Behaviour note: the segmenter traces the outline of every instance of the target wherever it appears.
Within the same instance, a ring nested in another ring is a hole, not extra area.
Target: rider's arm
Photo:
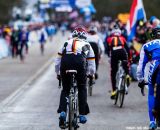
[[[110,56],[110,48],[111,44],[110,46],[112,39],[112,37],[107,37],[106,40],[106,52],[108,56],[109,58]]]
[[[144,49],[144,45],[141,49],[140,56],[139,65],[138,63],[137,72],[137,78],[139,82],[140,80],[140,82],[144,80],[144,70],[146,65],[148,61],[148,59],[146,55]]]
[[[127,52],[128,56],[129,58],[130,56],[130,50],[128,46],[127,42],[124,36],[121,36],[121,39],[124,44],[124,47]]]
[[[87,56],[87,64],[88,62],[87,70],[87,74],[93,75],[94,73],[95,75],[96,69],[95,60],[95,56],[92,48],[90,45],[90,50]]]
[[[58,76],[60,74],[60,70],[61,60],[63,49],[61,49],[58,53],[58,55],[56,59],[55,60],[55,71],[57,74]]]
[[[103,42],[100,37],[98,40],[98,45],[100,49],[100,50],[101,53],[99,54],[103,55],[105,50]]]

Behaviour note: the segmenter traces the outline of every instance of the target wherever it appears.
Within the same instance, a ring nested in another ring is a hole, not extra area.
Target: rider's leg
[[[156,78],[155,83],[155,87],[156,91],[155,98],[155,102],[154,111],[153,112],[154,116],[159,117],[157,118],[158,124],[159,127],[160,125],[160,68],[157,68],[156,72],[155,73],[155,80]]]
[[[77,59],[80,59],[76,62],[78,63],[79,61],[79,63],[76,68],[78,69],[77,78],[76,76],[77,80],[78,93],[79,107],[79,119],[80,123],[85,123],[87,122],[87,118],[84,116],[87,115],[89,112],[89,107],[87,101],[87,93],[86,82],[87,78],[86,73],[86,63],[85,59],[81,58],[82,57],[77,57]]]
[[[157,64],[153,63],[150,65],[150,68],[148,76],[148,81],[149,85],[147,86],[149,86],[148,99],[148,108],[150,120],[150,122],[154,122],[155,120],[153,113],[153,110],[155,106],[155,98],[154,91],[155,77],[154,79],[155,75],[154,71],[155,72],[154,70],[156,69],[155,65]]]
[[[87,122],[87,118],[84,116],[87,115],[89,112],[89,107],[87,101],[87,92],[86,85],[82,84],[81,83],[78,87],[78,91],[79,91],[78,95],[79,103],[79,115],[80,123],[86,123]]]
[[[95,75],[95,79],[98,79],[98,75],[97,71],[98,73],[99,61],[99,48],[97,44],[98,43],[91,42],[90,44],[94,52],[95,56],[96,72]]]
[[[155,100],[154,93],[154,89],[153,85],[149,83],[148,88],[149,86],[148,99],[148,110],[149,114],[150,122],[154,122],[155,120],[154,116],[153,115],[152,111],[154,107]]]
[[[87,94],[86,81],[87,77],[86,76],[85,71],[82,70],[78,73],[77,78],[78,92],[79,106],[79,114],[82,115],[87,115],[89,112],[89,108],[87,102]]]
[[[61,67],[60,71],[61,71],[62,84],[63,88],[61,92],[60,101],[59,107],[58,109],[58,113],[62,112],[62,111],[66,112],[67,102],[66,96],[67,97],[68,97],[70,89],[70,80],[71,80],[69,76],[66,74],[66,70],[71,69],[73,69],[69,67],[72,66],[69,64],[73,62],[71,62],[72,57],[67,55],[66,55],[62,57],[61,62]]]
[[[118,61],[119,60],[115,59],[114,55],[112,56],[111,57],[111,77],[112,87],[112,91],[115,91],[116,89],[116,75],[118,68]]]
[[[61,92],[60,99],[59,107],[57,111],[59,113],[63,111],[66,112],[67,102],[66,96],[67,97],[68,97],[70,89],[69,85],[67,85],[71,83],[70,82],[69,76],[67,76],[63,74],[62,76],[61,74],[62,78],[62,84],[63,88]]]

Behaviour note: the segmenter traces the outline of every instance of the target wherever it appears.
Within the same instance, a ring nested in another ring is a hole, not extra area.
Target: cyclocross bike
[[[68,97],[66,97],[67,103],[66,119],[65,126],[63,129],[67,129],[68,127],[68,130],[77,130],[79,128],[78,121],[79,116],[78,115],[78,92],[76,79],[75,79],[77,72],[76,70],[66,70],[67,75],[71,77],[70,88],[70,92]],[[60,86],[60,83],[59,84]]]
[[[123,62],[126,62],[124,61],[119,61],[118,66],[118,70],[116,74],[116,93],[115,102],[115,106],[116,104],[121,108],[122,108],[124,101],[125,95],[127,91],[128,87],[127,89],[126,78],[126,74],[123,67]]]

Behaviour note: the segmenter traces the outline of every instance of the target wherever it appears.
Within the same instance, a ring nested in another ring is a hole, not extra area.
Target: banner
[[[146,21],[146,14],[144,9],[143,2],[142,0],[133,0],[133,1],[130,12],[130,16],[126,26],[127,31],[128,35],[128,41],[131,41],[134,37],[136,33],[136,29],[137,25],[136,25],[139,20],[143,20]]]

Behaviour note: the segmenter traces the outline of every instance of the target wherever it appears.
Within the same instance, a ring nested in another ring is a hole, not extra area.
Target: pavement
[[[45,68],[42,74],[38,76],[34,82],[26,81],[20,83],[24,84],[17,88],[14,86],[14,91],[1,102],[0,107],[0,130],[61,130],[58,126],[58,117],[57,110],[59,102],[60,91],[61,91],[58,87],[58,82],[56,78],[56,74],[54,72],[54,62]],[[142,96],[136,82],[132,83],[129,89],[129,94],[125,96],[124,107],[120,108],[114,105],[113,101],[110,99],[110,95],[109,91],[111,90],[110,73],[110,66],[106,56],[104,56],[100,64],[99,73],[99,78],[96,83],[93,89],[93,96],[88,96],[88,101],[90,108],[91,113],[87,117],[89,121],[85,124],[80,126],[79,130],[147,130],[149,121],[147,109],[147,96]],[[60,43],[58,42],[52,54],[54,60],[55,54],[58,50]],[[21,66],[17,59],[14,64]],[[38,71],[33,75],[38,75]],[[37,69],[39,71],[44,67],[40,67],[41,69]],[[22,75],[25,75],[25,71]],[[20,75],[19,78],[23,78]],[[44,63],[47,64],[47,62]],[[36,67],[32,71],[35,69]]]

